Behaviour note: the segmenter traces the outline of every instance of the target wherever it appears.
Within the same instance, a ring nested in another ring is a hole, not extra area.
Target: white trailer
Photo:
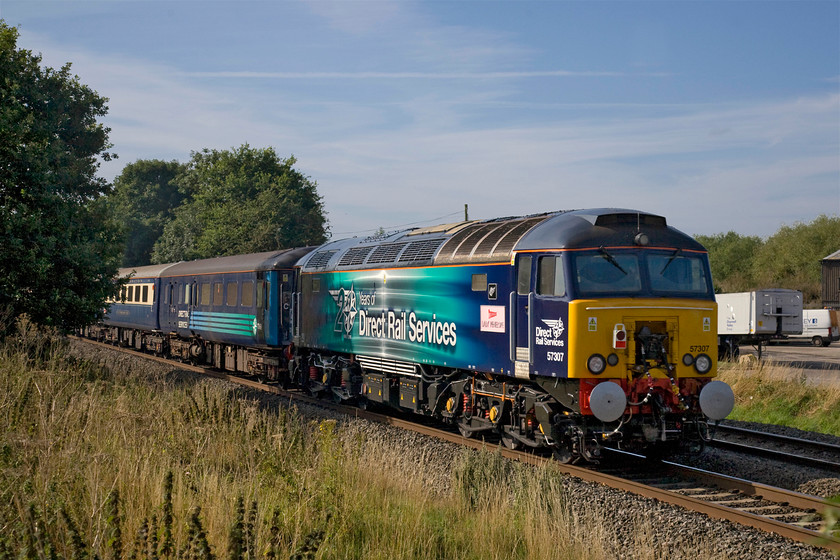
[[[801,334],[803,330],[803,300],[801,291],[784,289],[764,289],[755,291],[724,294],[716,294],[718,306],[718,325],[719,357],[727,357],[734,358],[739,356],[739,344],[752,344],[756,346],[760,357],[763,344],[772,339],[781,339],[788,336]]]
[[[803,312],[803,330],[801,335],[791,335],[790,340],[809,340],[815,346],[828,346],[831,342],[840,340],[840,328],[838,325],[838,320],[837,311],[825,309],[805,309]]]

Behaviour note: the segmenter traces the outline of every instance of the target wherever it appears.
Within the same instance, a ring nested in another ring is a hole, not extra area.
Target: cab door
[[[534,356],[532,313],[534,301],[533,280],[533,259],[531,255],[517,255],[515,261],[515,290],[510,295],[511,335],[511,360],[514,364],[514,373],[516,377],[528,378],[532,371]]]

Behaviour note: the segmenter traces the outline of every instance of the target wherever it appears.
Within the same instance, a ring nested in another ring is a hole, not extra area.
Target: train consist
[[[728,416],[735,401],[730,387],[714,378],[717,366],[717,311],[706,250],[690,237],[669,226],[663,217],[633,210],[595,209],[440,225],[371,238],[351,238],[313,247],[121,270],[128,280],[119,299],[111,303],[104,323],[85,329],[88,336],[164,355],[305,388],[313,393],[363,406],[372,403],[434,417],[456,427],[465,436],[495,434],[507,447],[549,448],[559,461],[597,461],[605,445],[644,453],[702,449],[709,423]]]

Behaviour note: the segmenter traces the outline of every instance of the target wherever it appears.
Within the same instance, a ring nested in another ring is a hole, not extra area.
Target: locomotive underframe
[[[363,407],[373,404],[436,418],[456,428],[465,438],[492,433],[508,448],[549,448],[558,460],[566,462],[581,460],[597,462],[605,446],[646,453],[659,452],[670,454],[679,449],[695,452],[702,450],[709,428],[695,403],[683,410],[674,409],[665,404],[664,391],[669,390],[664,383],[646,385],[648,395],[644,403],[635,403],[620,420],[606,424],[591,415],[580,413],[580,379],[533,378],[528,381],[485,373],[456,369],[428,368],[418,364],[416,374],[404,374],[361,367],[362,357],[303,350],[291,364],[290,380],[316,395],[328,395],[337,402],[348,402]]]
[[[528,381],[486,373],[455,369],[431,368],[409,363],[416,370],[392,365],[363,368],[356,356],[326,353],[305,349],[292,356],[290,348],[285,352],[263,350],[208,341],[196,336],[186,340],[170,333],[94,325],[85,329],[83,334],[93,339],[223,370],[248,374],[262,380],[298,386],[317,396],[364,407],[373,404],[436,418],[456,428],[465,437],[493,434],[508,448],[548,448],[559,461],[598,461],[605,446],[644,452],[660,449],[670,454],[680,447],[693,451],[701,450],[709,430],[695,403],[686,410],[673,410],[663,404],[660,391],[652,391],[644,403],[629,407],[630,413],[613,423],[606,424],[591,415],[581,413],[580,379],[533,378]]]

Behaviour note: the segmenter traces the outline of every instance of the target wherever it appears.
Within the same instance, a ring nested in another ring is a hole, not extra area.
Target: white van
[[[809,339],[814,346],[828,346],[831,342],[840,340],[840,327],[838,327],[838,312],[834,310],[822,309],[803,309],[803,330],[802,335],[791,335],[789,339]]]

